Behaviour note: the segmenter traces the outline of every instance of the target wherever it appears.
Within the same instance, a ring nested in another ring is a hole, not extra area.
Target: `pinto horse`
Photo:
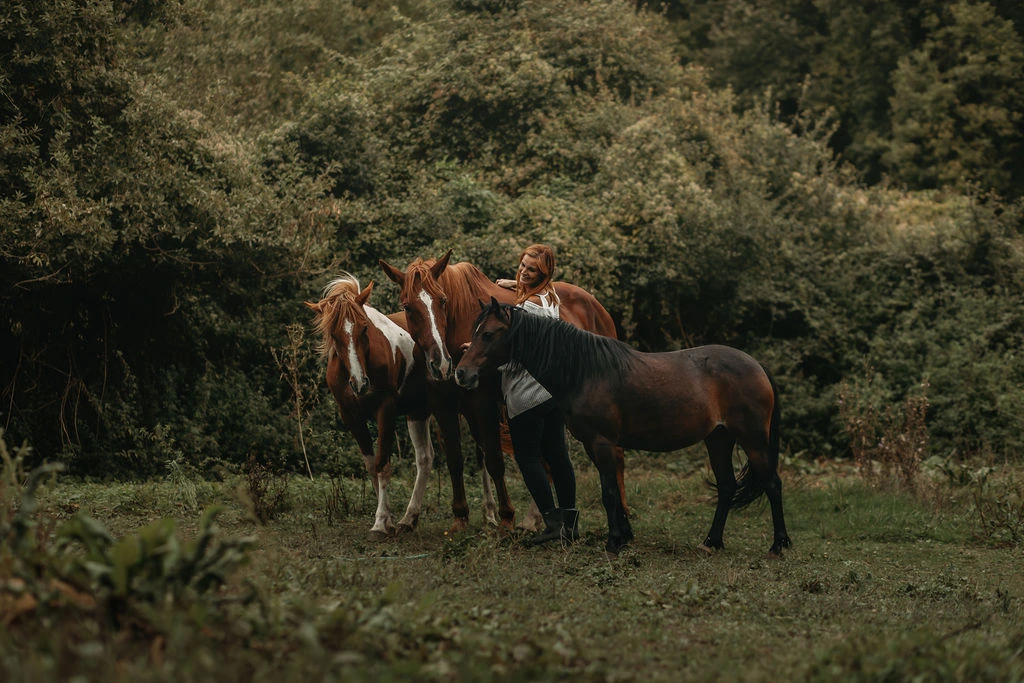
[[[391,516],[388,491],[391,475],[390,458],[394,445],[396,417],[404,414],[415,453],[416,479],[407,510],[396,527],[400,532],[414,529],[418,521],[434,455],[427,424],[430,415],[440,416],[439,424],[451,424],[447,413],[455,411],[454,402],[427,382],[423,355],[408,332],[404,312],[385,315],[367,304],[374,282],[361,290],[357,279],[346,273],[325,286],[321,301],[304,304],[315,312],[314,325],[322,337],[319,348],[327,363],[326,381],[338,405],[342,421],[356,439],[378,498],[374,524],[370,533],[387,535],[397,530]],[[487,516],[496,525],[496,507],[488,478],[484,473],[484,503]],[[461,447],[457,434],[442,431],[442,445],[445,450]],[[367,422],[372,419],[377,425],[376,450]]]
[[[779,449],[779,408],[777,387],[768,373],[756,360],[735,348],[713,345],[663,353],[641,353],[623,342],[594,335],[554,319],[534,316],[493,299],[478,316],[471,345],[456,368],[456,382],[467,389],[478,385],[483,370],[511,362],[523,366],[561,404],[569,430],[582,442],[598,468],[609,528],[606,550],[616,555],[634,536],[615,490],[615,446],[652,451],[673,451],[704,440],[716,480],[717,505],[711,528],[702,546],[706,550],[723,547],[723,533],[729,509],[745,506],[766,493],[771,509],[775,537],[769,552],[774,557],[791,544],[784,521],[780,479],[777,472]],[[732,464],[732,452],[737,443],[744,449],[748,461],[737,480]]]
[[[453,387],[454,358],[461,357],[463,345],[471,339],[474,322],[482,304],[493,298],[511,304],[515,293],[497,285],[472,264],[466,262],[450,264],[451,249],[442,258],[435,261],[415,260],[404,272],[380,260],[383,273],[400,287],[400,302],[407,316],[410,333],[424,352],[427,362],[428,381]],[[471,392],[458,391],[464,414],[475,414],[487,470],[494,479],[501,525],[508,528],[512,526],[514,513],[504,479],[504,462],[498,440],[500,386],[497,373],[491,373]],[[616,338],[615,325],[609,313],[589,292],[569,283],[557,282],[553,284],[560,301],[558,314],[568,323],[607,337]],[[468,516],[463,479],[463,463],[449,456],[448,465],[453,487],[453,512],[456,519],[453,529],[465,528]],[[621,509],[627,515],[623,475],[624,460],[622,449],[616,449],[614,456]]]

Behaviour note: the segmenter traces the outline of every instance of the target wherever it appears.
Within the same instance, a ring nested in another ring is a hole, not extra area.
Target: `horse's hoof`
[[[619,557],[619,551],[613,551],[606,549],[605,552],[605,556],[608,561],[616,561]]]
[[[371,530],[368,535],[370,541],[376,543],[381,542],[387,539],[389,535],[386,531],[376,530]]]
[[[398,524],[396,531],[396,535],[401,536],[412,533],[415,529],[415,523],[409,524],[411,523],[403,522]]]
[[[449,529],[449,534],[454,534],[466,531],[468,528],[468,519],[456,518],[453,522]]]
[[[503,539],[515,537],[520,535],[514,526],[502,524],[495,527],[494,533],[498,539]]]
[[[703,543],[697,546],[697,551],[702,554],[709,557],[715,553],[714,549]]]

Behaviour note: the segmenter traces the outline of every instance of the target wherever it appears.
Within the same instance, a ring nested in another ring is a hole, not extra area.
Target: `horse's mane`
[[[511,313],[509,333],[511,361],[525,368],[546,386],[564,391],[576,388],[594,377],[613,381],[642,359],[638,352],[619,340],[590,333],[563,321],[527,313],[515,307],[505,306]]]
[[[480,311],[480,300],[486,301],[490,295],[488,291],[490,287],[496,287],[484,273],[472,263],[464,262],[449,264],[436,280],[431,276],[430,270],[437,260],[427,260],[417,259],[407,266],[405,287],[410,290],[419,286],[433,296],[440,296],[442,289],[446,295],[449,314],[449,319],[460,320],[473,320]]]
[[[320,311],[314,319],[314,329],[322,337],[316,348],[322,357],[329,358],[336,352],[334,341],[331,333],[350,308],[355,311],[354,299],[361,291],[360,283],[356,277],[345,271],[326,285],[321,296],[320,305]]]
[[[488,290],[493,287],[497,287],[481,270],[471,263],[467,262],[461,262],[450,264],[441,275],[442,284],[448,296],[449,315],[451,319],[471,320],[480,313],[480,300],[487,301],[490,297]]]

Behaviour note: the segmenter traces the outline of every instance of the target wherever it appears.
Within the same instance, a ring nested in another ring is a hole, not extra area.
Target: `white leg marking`
[[[517,524],[517,528],[529,531],[541,531],[544,527],[543,518],[536,503],[531,500],[531,506],[524,518]]]
[[[364,460],[372,482],[374,490],[377,495],[378,499],[374,523],[370,531],[387,535],[394,527],[390,511],[388,491],[389,478],[386,474],[374,475],[374,457],[368,455]]]
[[[389,498],[388,493],[389,477],[383,474],[378,475],[378,504],[375,517],[375,522],[370,531],[381,533],[387,535],[394,529],[394,525],[392,521],[389,506]]]
[[[434,457],[433,447],[430,438],[427,420],[415,420],[407,417],[407,425],[414,449],[416,464],[416,478],[413,491],[405,514],[399,523],[399,527],[415,528],[419,518],[426,489],[429,481],[429,477]]]
[[[480,467],[481,473],[483,489],[483,504],[485,520],[493,526],[498,526],[497,505],[493,493],[491,478],[485,467]]]

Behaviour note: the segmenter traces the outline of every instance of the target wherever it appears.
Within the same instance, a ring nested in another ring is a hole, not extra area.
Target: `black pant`
[[[542,513],[553,510],[555,505],[543,462],[547,462],[558,499],[560,508],[576,508],[576,481],[566,444],[564,419],[553,398],[509,420],[509,430],[515,457],[527,488]]]

